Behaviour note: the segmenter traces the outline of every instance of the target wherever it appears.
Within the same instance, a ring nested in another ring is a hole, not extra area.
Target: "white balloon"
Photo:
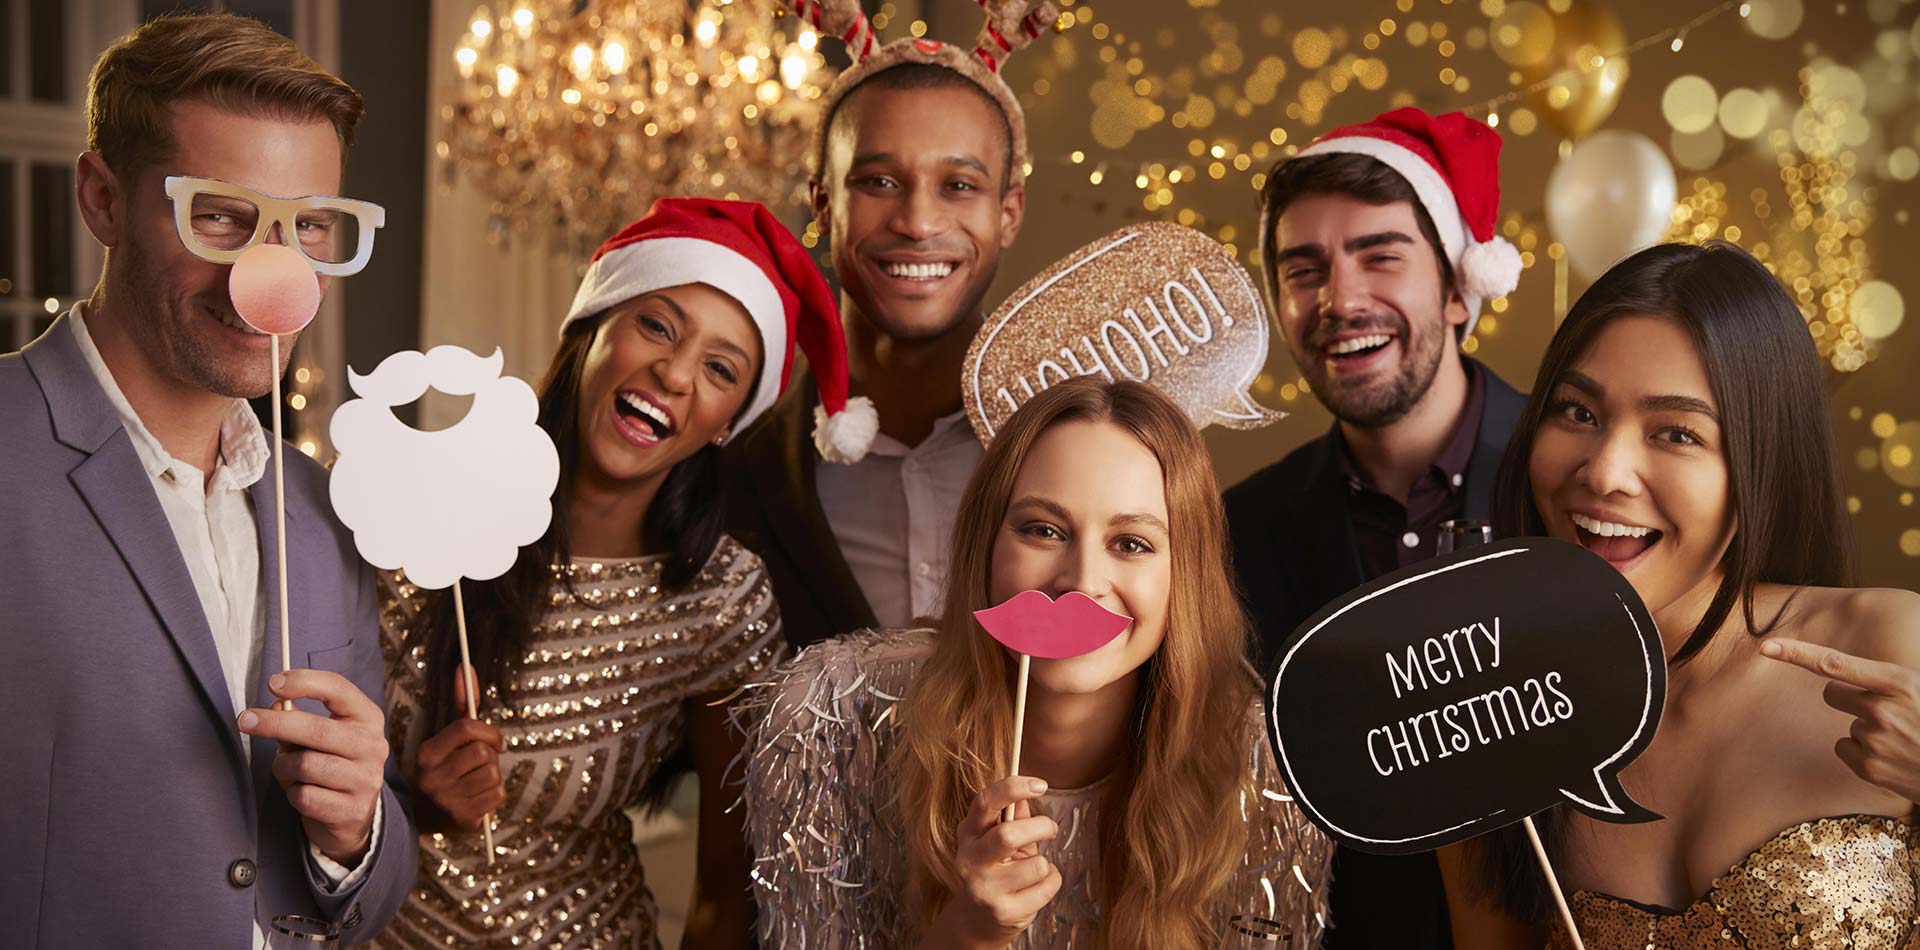
[[[1660,240],[1667,231],[1678,196],[1674,168],[1658,145],[1640,133],[1608,128],[1580,141],[1556,166],[1548,180],[1546,199],[1547,222],[1555,238],[1564,246],[1573,269],[1588,279],[1597,278],[1621,259]]]

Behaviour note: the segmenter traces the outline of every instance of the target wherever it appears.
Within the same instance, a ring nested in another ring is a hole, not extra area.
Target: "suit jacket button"
[[[248,888],[254,884],[257,876],[257,868],[255,862],[250,859],[242,858],[234,861],[229,866],[227,874],[230,884],[237,888]]]

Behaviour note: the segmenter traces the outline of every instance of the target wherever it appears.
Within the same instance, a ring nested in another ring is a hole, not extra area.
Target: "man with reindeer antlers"
[[[795,0],[798,14],[819,32],[843,39],[854,62],[831,85],[811,152],[813,215],[829,239],[848,351],[851,409],[831,433],[816,425],[813,386],[800,384],[730,448],[729,532],[760,554],[772,578],[789,640],[797,647],[865,626],[901,627],[938,613],[955,507],[982,451],[962,409],[959,367],[983,316],[982,301],[1022,223],[1030,158],[1022,109],[998,71],[1009,55],[1033,39],[1059,16],[1051,0],[982,0],[988,19],[973,50],[915,37],[879,47],[857,0]]]

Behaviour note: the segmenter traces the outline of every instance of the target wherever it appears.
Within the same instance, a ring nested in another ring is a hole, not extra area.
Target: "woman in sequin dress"
[[[1219,491],[1203,445],[1180,409],[1150,386],[1086,378],[1057,384],[1022,406],[996,438],[965,493],[956,523],[946,611],[937,630],[861,634],[817,645],[753,693],[742,713],[751,724],[746,796],[763,947],[1211,948],[1215,945],[1313,948],[1322,930],[1330,845],[1291,802],[1268,755],[1255,674],[1243,659],[1248,629],[1232,587]],[[1055,597],[1076,590],[1134,621],[1117,639],[1083,657],[1032,662],[1020,775],[1010,777],[1015,658],[979,628],[971,614],[1031,588]]]
[[[1495,494],[1504,522],[1523,532],[1576,540],[1624,572],[1658,622],[1671,668],[1664,715],[1653,743],[1620,777],[1627,791],[1666,820],[1634,825],[1607,825],[1576,814],[1555,814],[1544,826],[1585,945],[1593,950],[1721,948],[1903,948],[1920,946],[1912,792],[1897,763],[1920,761],[1912,730],[1920,687],[1920,597],[1909,591],[1849,589],[1849,542],[1818,357],[1799,310],[1774,276],[1737,246],[1718,243],[1651,247],[1616,266],[1579,300],[1550,343]],[[1571,947],[1524,842],[1509,836],[1491,842],[1490,880],[1505,885],[1501,907],[1479,899],[1454,906],[1457,945]],[[1476,921],[1493,929],[1460,931]]]
[[[391,744],[417,790],[420,862],[415,892],[376,944],[392,948],[655,948],[656,912],[624,809],[656,799],[686,752],[698,772],[700,797],[694,891],[682,946],[749,948],[752,912],[734,785],[724,777],[740,746],[718,701],[770,668],[784,649],[770,583],[758,559],[721,531],[718,447],[773,402],[782,385],[797,322],[818,321],[815,339],[840,346],[831,290],[795,239],[758,204],[671,198],[597,253],[563,328],[561,345],[540,388],[540,423],[556,441],[562,469],[551,530],[501,579],[464,585],[468,624],[480,695],[479,720],[466,718],[451,598],[390,577],[385,618]],[[482,820],[493,832],[493,863],[483,846]],[[832,359],[808,348],[817,367]]]

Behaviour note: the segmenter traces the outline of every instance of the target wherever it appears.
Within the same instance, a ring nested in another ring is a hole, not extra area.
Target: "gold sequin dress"
[[[1920,947],[1920,919],[1916,919],[1916,875],[1920,875],[1920,858],[1916,858],[1916,830],[1910,821],[1878,816],[1848,816],[1809,821],[1784,830],[1713,881],[1705,894],[1684,909],[1655,907],[1585,890],[1569,896],[1569,905],[1589,950],[1705,950],[1715,948],[1750,950],[1912,950]],[[1568,950],[1573,946],[1562,925],[1555,923],[1551,950]]]
[[[724,535],[705,568],[685,589],[670,592],[658,583],[665,559],[580,560],[556,567],[552,603],[505,697],[490,689],[478,712],[505,736],[500,763],[508,802],[495,816],[496,865],[488,867],[480,833],[419,836],[420,862],[415,888],[399,914],[373,944],[388,948],[656,948],[656,905],[643,873],[624,806],[631,806],[684,726],[683,704],[692,697],[730,692],[771,668],[785,650],[771,587],[759,559]],[[395,575],[388,577],[382,639],[388,656],[389,738],[406,774],[415,774],[417,749],[435,731],[422,714],[424,659],[419,650],[401,653],[400,644],[420,602],[420,592]],[[569,574],[580,600],[568,599],[558,582]]]
[[[754,685],[735,710],[749,730],[744,796],[761,946],[768,949],[909,948],[916,942],[916,912],[907,905],[905,849],[892,775],[882,773],[899,728],[898,702],[932,648],[932,631],[862,633],[814,645],[769,680]],[[1229,934],[1225,947],[1316,948],[1323,928],[1331,843],[1292,802],[1272,765],[1258,704],[1248,714],[1246,763],[1258,791],[1243,794],[1239,807],[1249,835],[1243,862],[1215,906],[1218,927]],[[1098,817],[1104,782],[1083,789],[1050,789],[1035,808],[1058,822],[1062,833],[1039,849],[1062,873],[1062,889],[1011,948],[1017,950],[1064,950],[1099,947]]]

